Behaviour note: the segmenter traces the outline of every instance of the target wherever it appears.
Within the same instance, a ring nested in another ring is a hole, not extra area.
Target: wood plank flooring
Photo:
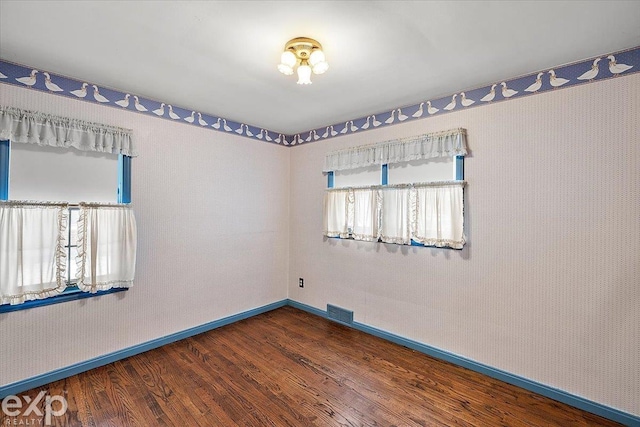
[[[436,359],[290,307],[279,309],[83,373],[22,394],[35,398],[40,390],[65,396],[70,407],[65,415],[52,418],[53,425],[66,426],[427,426],[613,426],[618,424],[519,388]],[[3,417],[0,410],[0,426],[16,425],[45,425],[36,421],[28,424],[23,421],[34,417]]]

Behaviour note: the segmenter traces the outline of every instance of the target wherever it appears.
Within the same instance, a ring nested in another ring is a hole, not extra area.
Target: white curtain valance
[[[349,148],[328,153],[325,158],[324,172],[360,168],[369,166],[449,156],[463,156],[467,154],[466,139],[466,129],[459,128],[446,131],[421,135],[407,138]]]
[[[125,155],[135,157],[137,153],[132,135],[132,130],[96,123],[10,107],[0,106],[0,140],[10,140],[17,143],[28,143],[55,147],[74,148],[84,151],[92,151]]]

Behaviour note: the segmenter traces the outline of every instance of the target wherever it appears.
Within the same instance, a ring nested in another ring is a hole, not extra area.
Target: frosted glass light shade
[[[313,73],[316,74],[322,74],[327,71],[328,67],[329,67],[327,62],[325,61],[323,61],[318,63],[313,66]]]
[[[310,78],[312,70],[310,66],[308,65],[300,65],[297,70],[298,78],[297,84],[310,84],[312,83]]]
[[[281,64],[287,65],[291,68],[293,68],[297,62],[297,59],[294,53],[288,50],[282,53],[281,58]]]
[[[282,63],[278,65],[278,70],[283,74],[288,75],[292,75],[293,73],[293,68],[290,66]]]
[[[317,64],[321,62],[325,62],[325,56],[322,50],[316,49],[317,50],[313,50],[313,51],[309,57],[309,63],[313,68]]]
[[[283,74],[288,75],[293,75],[293,67],[297,64],[297,59],[294,53],[290,51],[284,51],[281,56],[281,62],[278,66],[278,70]]]

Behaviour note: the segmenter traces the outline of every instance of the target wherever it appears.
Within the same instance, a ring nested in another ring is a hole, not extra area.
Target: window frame
[[[70,238],[71,228],[68,223],[68,241],[65,247],[67,254],[67,273],[66,282],[67,286],[64,291],[57,295],[46,298],[27,301],[20,304],[13,305],[7,304],[0,304],[0,314],[10,312],[55,304],[120,292],[126,291],[128,288],[113,288],[108,290],[94,292],[96,293],[82,292],[76,285],[76,279],[68,277],[69,263],[74,262],[70,258],[71,249],[70,248],[71,239]],[[131,203],[131,157],[122,154],[118,154],[118,165],[117,169],[118,183],[116,191],[117,203],[127,204]],[[0,201],[5,201],[9,200],[9,194],[11,143],[10,140],[0,140]],[[71,210],[78,210],[79,208],[75,206],[70,206],[68,211],[70,222],[71,216]]]
[[[455,177],[453,181],[464,181],[464,160],[465,156],[460,155],[456,155],[453,161],[454,170],[453,173]],[[383,187],[388,185],[389,165],[385,163],[386,164],[381,164],[380,170],[381,184]],[[326,171],[327,179],[327,189],[334,189],[335,177],[334,171]],[[411,240],[410,246],[419,247],[436,247],[434,246],[429,246],[416,242],[412,238]],[[327,237],[329,238],[351,240],[355,240],[351,235],[351,231],[349,228],[349,237],[344,238],[339,236],[333,237]],[[454,248],[443,247],[438,249],[462,250]],[[379,238],[376,243],[385,243],[392,244],[394,243],[382,242]]]

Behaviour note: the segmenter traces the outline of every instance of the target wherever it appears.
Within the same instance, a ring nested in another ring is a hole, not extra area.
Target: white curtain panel
[[[77,287],[83,291],[93,293],[114,288],[132,286],[135,274],[137,239],[137,231],[135,218],[133,210],[128,205],[97,205],[81,203],[78,224]]]
[[[324,197],[323,232],[326,237],[337,237],[346,238],[349,236],[348,231],[348,217],[349,215],[347,210],[348,200],[350,196],[350,190],[346,189],[334,190],[326,191]]]
[[[65,245],[66,240],[67,204],[18,202],[0,202],[0,304],[19,304],[26,301],[50,297],[61,293],[66,287],[66,254]]]
[[[412,204],[412,238],[417,242],[428,246],[445,247],[460,249],[464,246],[465,242],[463,231],[463,190],[464,182],[451,182],[439,184],[431,184],[423,186],[416,186]]]
[[[383,242],[408,245],[411,244],[411,213],[410,192],[414,190],[408,186],[397,186],[399,187],[383,188],[381,191],[382,198],[381,223],[380,238]]]
[[[382,202],[379,188],[375,187],[373,188],[363,188],[353,189],[353,217],[349,219],[349,225],[351,229],[352,236],[354,240],[373,241],[377,241],[379,237],[379,214]]]
[[[9,140],[13,143],[29,143],[43,146],[62,147],[66,148],[71,147],[84,151],[92,151],[127,155],[133,157],[137,155],[131,130],[97,123],[90,122],[11,107],[0,106],[0,140]]]

